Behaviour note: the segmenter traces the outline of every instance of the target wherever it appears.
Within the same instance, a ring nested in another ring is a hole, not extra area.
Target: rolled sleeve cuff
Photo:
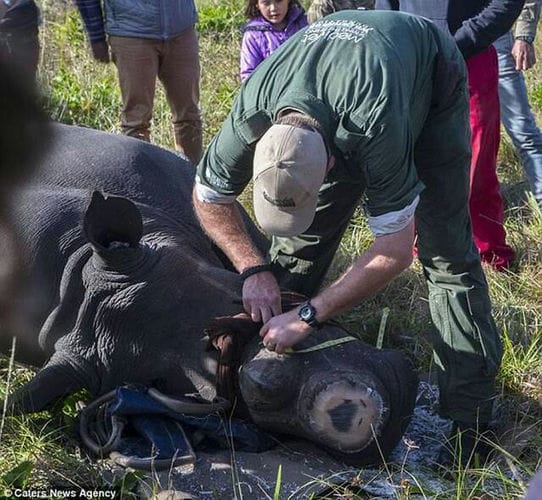
[[[536,1],[527,1],[516,23],[515,33],[515,37],[522,36],[529,36],[535,38],[537,32],[537,28],[540,17],[540,13],[541,5]]]
[[[205,185],[200,182],[199,178],[196,178],[195,186],[195,190],[197,198],[200,202],[220,204],[229,204],[233,203],[236,199],[236,195],[226,195],[219,193],[211,188]]]
[[[372,232],[375,237],[396,233],[407,227],[412,220],[414,216],[416,208],[419,202],[419,196],[417,195],[412,203],[398,211],[391,212],[377,216],[371,216],[367,219]]]

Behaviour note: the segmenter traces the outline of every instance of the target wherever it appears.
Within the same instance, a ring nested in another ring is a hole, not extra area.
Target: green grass
[[[503,448],[499,461],[471,472],[459,471],[455,480],[445,484],[444,494],[434,488],[435,475],[425,471],[411,471],[405,466],[389,464],[372,477],[362,475],[341,487],[330,487],[329,498],[362,498],[359,487],[384,478],[396,487],[396,499],[433,498],[460,499],[489,498],[518,499],[524,495],[526,481],[542,463],[542,213],[530,197],[526,197],[522,169],[509,142],[505,137],[501,148],[499,171],[507,204],[506,223],[509,239],[519,254],[514,269],[505,273],[487,272],[496,320],[503,334],[505,352],[499,379],[501,389],[497,409],[503,429]],[[95,63],[90,56],[78,16],[67,0],[43,0],[42,49],[40,80],[46,105],[56,120],[118,132],[121,101],[114,66]],[[72,400],[61,409],[32,416],[2,419],[0,427],[0,493],[7,487],[106,487],[99,468],[79,449],[74,430],[74,408]],[[238,66],[240,31],[243,21],[243,3],[238,0],[199,0],[198,4],[201,64],[201,105],[204,124],[204,144],[208,143],[223,122],[239,87]],[[405,349],[422,373],[430,368],[431,360],[428,336],[431,326],[427,302],[427,289],[418,263],[376,296],[341,317],[345,325],[370,343],[375,343],[385,307],[390,309],[383,346]],[[341,245],[328,277],[334,279],[370,244],[371,236],[364,217],[357,213]],[[159,87],[156,99],[152,136],[155,143],[171,148],[173,144],[169,111],[164,94]],[[0,399],[13,386],[21,385],[32,376],[32,372],[0,358]],[[532,105],[538,117],[542,119],[542,62],[527,74]],[[126,497],[133,495],[141,476],[128,473],[117,478],[114,487]],[[281,471],[277,471],[277,482],[274,498],[279,498],[281,491]],[[495,482],[501,486],[497,496],[488,496]]]
[[[232,33],[237,34],[245,22],[244,17],[244,4],[240,2],[232,0],[208,0],[196,2],[198,5],[198,31],[203,37],[218,38],[225,33]]]

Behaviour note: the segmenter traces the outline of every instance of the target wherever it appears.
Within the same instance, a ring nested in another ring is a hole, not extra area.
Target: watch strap
[[[314,329],[319,329],[323,326],[322,325],[315,317],[317,312],[315,308],[311,303],[309,299],[301,305],[299,310],[300,312],[302,308],[306,307],[310,307],[313,313],[311,318],[307,319],[303,318],[299,312],[298,315],[300,319],[300,320],[304,322]]]
[[[243,281],[249,277],[255,274],[257,274],[263,272],[271,272],[273,267],[272,264],[261,264],[263,265],[258,265],[246,268],[244,271],[239,274],[240,277]]]

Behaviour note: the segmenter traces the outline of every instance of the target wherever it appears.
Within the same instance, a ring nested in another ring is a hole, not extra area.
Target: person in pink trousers
[[[475,244],[480,252],[481,260],[499,271],[509,267],[515,255],[514,251],[506,241],[506,233],[504,225],[504,206],[497,175],[497,157],[500,139],[500,118],[498,84],[498,63],[496,51],[492,43],[511,28],[523,8],[524,0],[451,0],[441,1],[417,0],[376,0],[376,9],[397,10],[429,18],[453,38],[464,56],[468,73],[472,150],[469,205]]]

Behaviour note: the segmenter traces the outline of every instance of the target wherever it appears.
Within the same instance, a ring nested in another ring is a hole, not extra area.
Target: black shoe
[[[451,432],[441,448],[436,462],[436,466],[448,470],[456,468],[477,467],[483,465],[492,449],[491,443],[495,442],[496,436],[489,428],[488,424],[484,424],[468,423],[454,420]]]

